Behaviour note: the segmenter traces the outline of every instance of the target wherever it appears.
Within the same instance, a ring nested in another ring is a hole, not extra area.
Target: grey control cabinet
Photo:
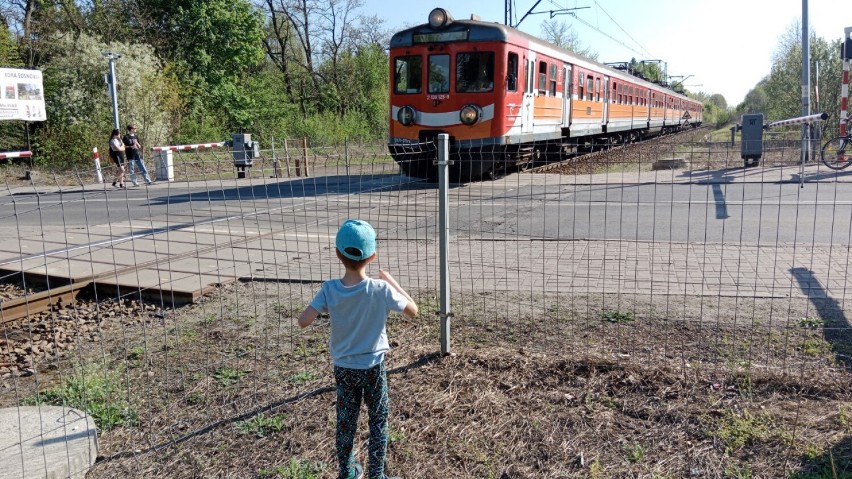
[[[741,155],[744,162],[744,167],[757,166],[762,155],[763,151],[763,133],[764,127],[763,118],[763,114],[747,114],[742,116],[741,125]],[[755,163],[751,164],[752,160]]]
[[[259,156],[259,143],[251,141],[251,135],[246,133],[232,134],[231,145],[234,165],[237,169],[238,174],[238,178],[245,178],[246,174],[246,169],[253,165],[253,159]]]

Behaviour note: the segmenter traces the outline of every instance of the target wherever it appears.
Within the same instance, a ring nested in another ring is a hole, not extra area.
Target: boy
[[[336,234],[336,255],[345,267],[343,278],[325,281],[310,304],[299,316],[298,323],[301,328],[309,326],[322,311],[330,314],[330,351],[333,361],[337,395],[336,449],[339,466],[339,479],[362,479],[364,468],[354,460],[354,440],[362,396],[367,406],[369,417],[369,479],[388,478],[383,474],[388,437],[387,419],[389,407],[387,382],[384,355],[389,349],[385,325],[390,311],[400,311],[411,319],[419,313],[415,302],[390,274],[380,269],[377,281],[366,276],[366,267],[376,259],[376,232],[369,223],[359,220],[346,220]]]

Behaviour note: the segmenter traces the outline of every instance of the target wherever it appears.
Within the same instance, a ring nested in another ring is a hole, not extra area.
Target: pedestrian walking
[[[153,184],[146,167],[144,161],[142,154],[142,146],[137,137],[136,128],[132,123],[127,126],[127,131],[122,140],[126,148],[131,180],[133,186],[138,186],[136,168],[138,168],[146,184],[149,185]]]
[[[109,143],[110,149],[110,156],[116,166],[116,171],[113,183],[112,184],[113,187],[125,188],[125,173],[126,155],[125,146],[122,140],[119,129],[113,129]]]
[[[330,351],[334,368],[337,397],[336,450],[339,468],[338,479],[362,479],[364,470],[354,459],[354,442],[362,398],[366,404],[369,417],[369,466],[368,475],[370,479],[388,479],[384,472],[388,435],[389,400],[384,355],[390,349],[386,331],[386,322],[390,311],[396,311],[413,318],[419,313],[416,303],[388,272],[378,269],[378,280],[366,276],[366,267],[376,259],[376,232],[369,223],[359,220],[346,220],[336,235],[336,254],[346,270],[342,278],[325,281],[309,305],[298,318],[298,325],[302,328],[308,327],[322,311],[330,314]]]

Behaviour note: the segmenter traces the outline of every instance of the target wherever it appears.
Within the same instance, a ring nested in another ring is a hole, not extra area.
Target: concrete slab
[[[171,271],[179,273],[198,273],[215,276],[220,275],[241,277],[250,274],[251,270],[251,266],[246,262],[237,262],[224,259],[201,258],[195,257],[171,261],[166,264],[160,265],[159,269]]]
[[[0,478],[84,478],[87,471],[94,463],[98,452],[96,429],[93,419],[79,410],[57,406],[26,406],[22,407],[0,409]]]
[[[121,267],[114,264],[96,263],[74,259],[51,257],[45,258],[35,258],[21,262],[16,262],[1,266],[3,271],[22,272],[28,276],[41,278],[48,277],[60,279],[69,279],[73,282],[78,282],[102,273],[114,272]]]
[[[198,245],[190,243],[171,242],[163,233],[150,238],[139,238],[113,245],[115,250],[145,252],[163,254],[182,254],[197,251]]]
[[[228,284],[236,281],[237,277],[218,274],[182,273],[165,270],[160,270],[149,268],[144,268],[117,276],[101,278],[95,282],[95,287],[108,297],[140,294],[144,297],[154,300],[155,302],[164,301],[171,304],[183,304],[195,301],[221,284]]]

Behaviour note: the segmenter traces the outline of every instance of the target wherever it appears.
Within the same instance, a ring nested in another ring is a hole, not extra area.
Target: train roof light
[[[434,29],[440,29],[445,27],[452,23],[453,19],[449,13],[445,9],[441,8],[434,8],[430,13],[428,19],[430,26]]]

